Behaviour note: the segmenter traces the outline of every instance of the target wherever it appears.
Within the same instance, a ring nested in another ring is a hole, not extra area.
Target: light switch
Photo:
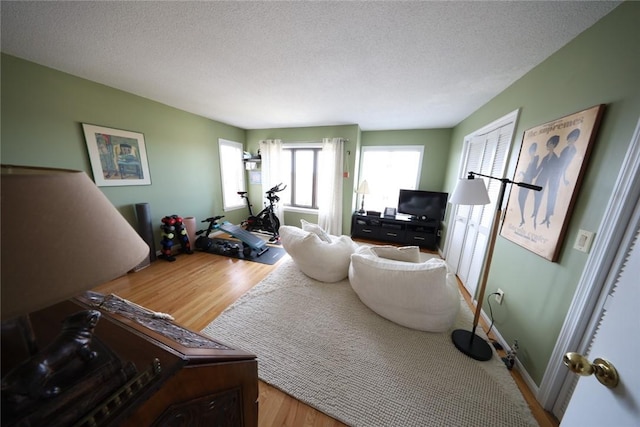
[[[594,233],[589,231],[580,229],[576,238],[574,245],[574,249],[578,250],[585,253],[589,252],[594,237]]]

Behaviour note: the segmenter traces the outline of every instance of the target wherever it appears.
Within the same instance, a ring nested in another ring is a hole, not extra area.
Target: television
[[[397,213],[409,215],[411,219],[423,221],[441,221],[445,219],[446,206],[448,198],[448,193],[418,190],[400,189],[399,194]]]

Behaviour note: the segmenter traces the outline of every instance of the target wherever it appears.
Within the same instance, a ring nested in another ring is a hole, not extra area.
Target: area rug
[[[337,283],[318,282],[301,273],[291,259],[287,259],[278,268],[226,310],[201,332],[257,355],[259,378],[299,400],[349,425],[366,427],[419,426],[538,426],[528,406],[512,378],[497,354],[488,362],[475,361],[456,350],[450,339],[450,333],[428,333],[402,327],[377,315],[362,303],[351,288],[347,279]],[[452,330],[458,328],[470,329],[472,314],[461,298],[461,311]]]

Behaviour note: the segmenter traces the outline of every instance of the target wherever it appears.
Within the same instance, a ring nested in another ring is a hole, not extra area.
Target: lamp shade
[[[483,180],[479,179],[468,178],[466,179],[460,179],[449,201],[451,204],[466,205],[480,205],[489,204],[490,202],[489,196]]]
[[[149,253],[149,247],[84,172],[69,170],[2,165],[1,186],[1,316],[3,320],[31,312],[72,297],[107,281],[124,274],[140,263]]]
[[[356,191],[357,194],[369,194],[369,188],[367,180],[363,180],[360,184]]]

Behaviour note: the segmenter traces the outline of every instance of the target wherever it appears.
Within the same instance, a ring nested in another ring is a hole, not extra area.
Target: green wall
[[[453,131],[451,156],[449,160],[445,187],[452,191],[455,185],[464,136],[516,109],[521,108],[516,134],[516,143],[509,162],[507,176],[513,176],[524,131],[545,122],[600,104],[607,104],[604,117],[557,263],[550,262],[501,237],[497,241],[487,289],[487,295],[499,288],[505,291],[505,299],[502,305],[492,305],[497,328],[510,344],[517,338],[520,348],[518,356],[535,383],[540,383],[579,280],[588,255],[572,249],[579,228],[597,231],[626,151],[640,114],[640,30],[640,2],[626,2],[620,6],[458,125]]]
[[[350,140],[345,147],[349,176],[344,181],[345,214],[343,232],[349,234],[351,213],[355,208],[354,192],[358,170],[360,146],[366,145],[423,143],[426,147],[421,188],[437,187],[449,192],[453,191],[464,136],[517,108],[521,108],[516,135],[518,142],[526,129],[600,103],[607,103],[607,109],[558,262],[551,263],[502,238],[498,238],[488,289],[492,291],[499,287],[505,290],[505,303],[493,309],[498,329],[508,341],[519,340],[521,349],[518,356],[533,379],[539,384],[588,256],[571,248],[579,227],[596,232],[640,112],[640,96],[637,78],[640,74],[640,33],[636,28],[640,18],[640,3],[626,2],[462,122],[453,129],[361,132],[357,124],[352,125],[285,129],[244,130],[181,111],[146,99],[2,54],[1,157],[2,163],[73,168],[91,173],[81,122],[141,132],[145,135],[152,181],[150,186],[101,188],[107,196],[133,224],[133,204],[149,201],[155,225],[163,215],[176,213],[201,219],[214,214],[225,214],[230,221],[237,222],[247,215],[245,210],[222,212],[217,140],[223,138],[246,144],[247,150],[255,153],[259,139],[279,138],[288,141],[318,140],[324,137],[342,137]],[[260,186],[251,186],[251,201],[257,207],[264,201]],[[513,173],[519,148],[517,143],[511,155],[509,173]],[[285,216],[284,223],[299,224],[299,216]]]
[[[81,123],[87,123],[144,133],[152,183],[150,186],[105,187],[100,188],[132,225],[136,225],[134,204],[144,202],[150,203],[153,223],[158,225],[156,232],[156,249],[159,249],[160,218],[167,215],[195,216],[198,221],[214,214],[222,214],[222,191],[218,162],[218,137],[245,143],[244,130],[181,111],[156,102],[3,54],[1,58],[2,63],[1,136],[1,163],[66,168],[82,170],[92,175]],[[243,210],[226,215],[233,221],[246,214]]]
[[[247,130],[247,146],[253,154],[257,151],[259,141],[265,139],[281,139],[286,142],[318,141],[326,137],[343,137],[350,140],[345,145],[345,168],[349,173],[349,177],[344,179],[343,198],[344,213],[343,218],[343,234],[350,234],[351,222],[351,216],[356,207],[355,190],[358,184],[357,180],[359,168],[360,148],[366,146],[395,145],[423,145],[425,149],[421,178],[419,189],[441,191],[445,181],[445,175],[450,146],[451,129],[427,129],[376,131],[361,131],[357,125],[338,126]],[[284,224],[300,226],[300,218],[313,222],[317,222],[317,215],[308,213],[292,212],[285,212]],[[261,187],[256,185],[250,188],[252,204],[256,206],[263,206],[260,197]]]

